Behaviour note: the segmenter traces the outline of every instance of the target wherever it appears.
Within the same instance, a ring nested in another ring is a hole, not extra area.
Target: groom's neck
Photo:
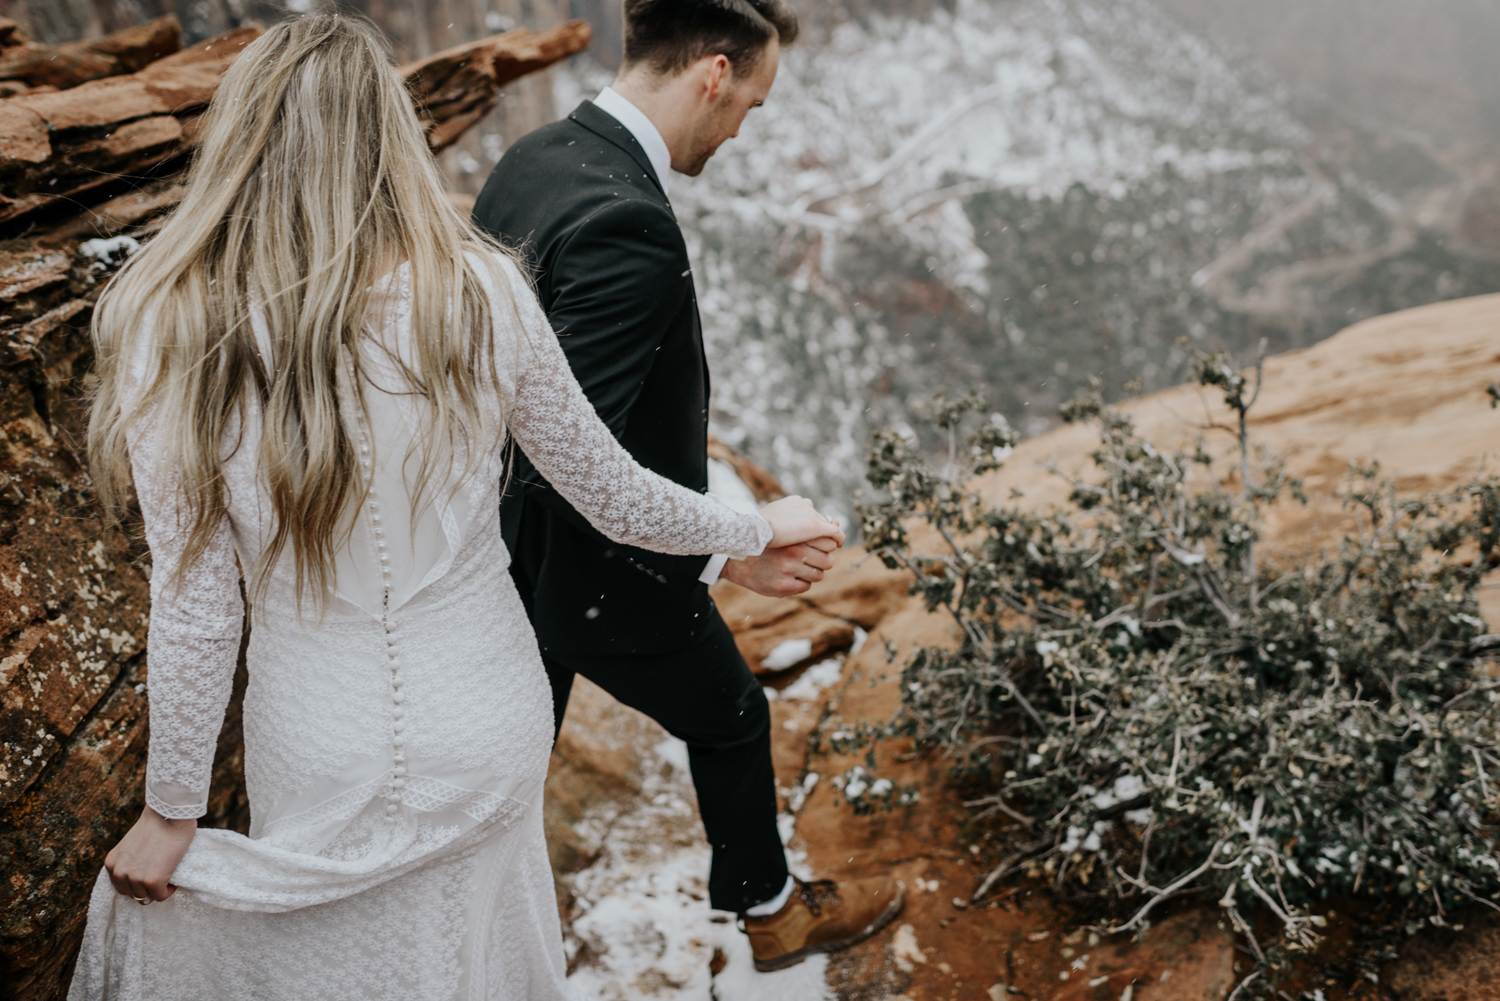
[[[624,68],[611,85],[614,90],[645,114],[660,133],[675,164],[683,150],[686,138],[691,129],[698,101],[699,87],[689,71],[666,77],[644,67]]]

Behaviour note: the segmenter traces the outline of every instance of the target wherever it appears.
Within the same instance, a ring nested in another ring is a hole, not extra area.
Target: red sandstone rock
[[[591,29],[586,21],[574,20],[548,32],[538,33],[520,29],[472,43],[467,43],[401,67],[401,71],[412,86],[425,121],[429,122],[429,143],[435,151],[448,147],[470,126],[488,114],[495,105],[500,86],[586,49],[591,41]]]
[[[1500,1001],[1500,978],[1495,972],[1500,955],[1500,921],[1494,913],[1476,907],[1471,914],[1451,917],[1465,926],[1460,930],[1426,928],[1402,950],[1402,959],[1383,975],[1392,997],[1401,1001]]]
[[[723,580],[711,592],[722,615],[735,633],[738,646],[753,671],[766,675],[767,683],[776,684],[774,679],[851,647],[856,625],[869,630],[903,603],[910,579],[904,571],[890,571],[877,559],[852,546],[835,553],[833,568],[826,572],[824,579],[802,595],[781,599],[765,597]],[[764,663],[768,655],[788,641],[807,640],[810,649],[796,660],[775,666]],[[742,464],[759,469],[741,457]]]
[[[76,211],[78,200],[115,189],[147,170],[181,155],[190,147],[194,134],[187,121],[201,112],[213,95],[220,75],[239,52],[259,35],[261,29],[247,26],[157,60],[134,73],[93,80],[67,90],[21,95],[0,104],[0,221],[0,229],[38,215]],[[49,146],[44,154],[35,135],[40,127]],[[99,132],[118,124],[114,131]]]
[[[834,557],[835,564],[824,579],[798,598],[825,614],[842,618],[870,629],[902,605],[907,594],[911,578],[906,571],[887,569],[879,559],[856,547],[848,547],[837,552]]]
[[[565,722],[554,749],[545,788],[544,815],[549,853],[555,874],[565,875],[582,869],[593,859],[590,850],[574,828],[586,816],[612,804],[623,804],[642,789],[641,751],[665,737],[665,731],[643,715],[614,701],[608,694],[581,676],[575,678]],[[564,915],[569,911],[568,901],[560,900]]]
[[[0,232],[25,220],[77,210],[79,200],[101,199],[129,182],[139,185],[147,173],[181,157],[195,141],[194,120],[208,104],[223,72],[244,47],[261,34],[259,27],[244,27],[155,60],[132,73],[91,80],[70,89],[28,93],[0,102]],[[588,24],[577,20],[545,33],[516,30],[463,45],[401,68],[429,128],[429,140],[434,149],[443,149],[493,108],[500,86],[586,48],[591,37]]]
[[[734,631],[740,652],[755,673],[770,676],[786,673],[849,648],[854,638],[854,625],[846,620],[827,615],[798,600],[767,598],[727,581],[721,581],[712,592],[721,614]],[[769,655],[788,644],[799,647],[805,641],[806,650],[781,663],[767,662]]]
[[[3,101],[0,105],[0,170],[17,169],[24,165],[41,163],[51,155],[52,149],[47,133],[46,122],[35,111]]]
[[[52,998],[81,931],[82,902],[107,846],[99,835],[122,830],[138,810],[145,741],[142,656],[148,616],[147,585],[125,536],[102,525],[77,458],[60,440],[61,429],[37,408],[33,385],[68,381],[77,332],[42,339],[47,351],[32,346],[25,361],[0,368],[0,565],[0,856],[6,859],[7,879],[0,884],[0,973],[16,998]],[[43,259],[33,281],[12,284],[68,294],[83,278],[64,274],[61,284]],[[50,353],[57,359],[51,367],[38,356]]]
[[[26,86],[48,86],[64,89],[95,79],[136,72],[153,62],[181,48],[181,27],[176,17],[170,15],[95,40],[52,45],[25,43],[0,49],[0,81],[17,81]],[[10,22],[10,32],[14,33],[14,22]]]

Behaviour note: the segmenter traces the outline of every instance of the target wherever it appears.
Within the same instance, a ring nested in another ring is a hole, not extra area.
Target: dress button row
[[[392,699],[392,718],[393,778],[386,800],[385,823],[396,824],[406,782],[403,695],[401,691],[403,683],[399,670],[398,632],[394,624],[389,621],[389,604],[392,576],[387,544],[383,534],[379,503],[374,495],[373,470],[368,437],[361,426],[359,449],[368,499],[367,506],[382,576],[383,622],[386,634],[387,654],[391,673]]]
[[[394,773],[386,809],[387,823],[394,824],[401,802],[402,792],[406,784],[405,778],[404,733],[405,729],[402,686],[400,671],[397,629],[387,620],[385,624],[387,653],[391,673],[392,699],[391,717]],[[388,600],[390,588],[388,579],[383,587]],[[384,565],[387,561],[387,556],[382,551],[380,559]],[[389,576],[388,566],[382,566],[383,571]],[[380,539],[380,530],[376,527],[376,538]],[[378,543],[383,548],[383,540]]]

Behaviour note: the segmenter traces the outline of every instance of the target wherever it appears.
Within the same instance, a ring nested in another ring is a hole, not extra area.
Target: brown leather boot
[[[868,938],[891,921],[903,909],[905,884],[891,877],[883,876],[838,883],[830,880],[807,882],[798,879],[793,893],[781,910],[771,916],[743,918],[742,928],[749,937],[756,969],[764,973],[796,965],[814,953],[838,951]]]

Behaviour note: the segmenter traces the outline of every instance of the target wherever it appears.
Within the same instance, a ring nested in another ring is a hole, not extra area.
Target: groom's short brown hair
[[[775,37],[783,47],[792,43],[798,34],[797,14],[785,0],[624,0],[624,60],[627,65],[643,63],[663,75],[674,75],[705,56],[722,54],[729,60],[736,74],[744,74],[754,67],[768,43]]]

